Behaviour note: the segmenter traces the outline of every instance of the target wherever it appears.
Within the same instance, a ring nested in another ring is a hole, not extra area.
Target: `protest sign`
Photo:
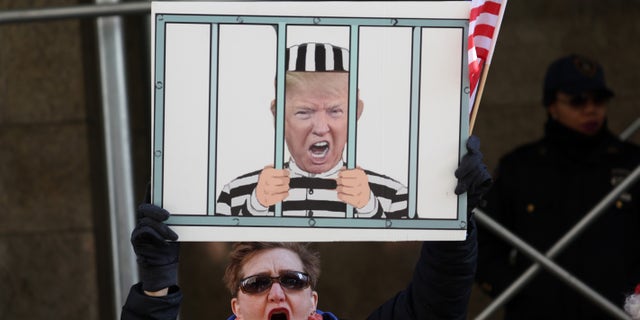
[[[466,195],[454,195],[456,180],[453,174],[464,153],[469,130],[469,92],[468,53],[469,1],[420,2],[382,1],[378,2],[153,2],[152,7],[152,108],[152,202],[172,212],[169,223],[183,241],[355,241],[458,240],[466,236]],[[264,167],[288,170],[288,197],[269,204],[258,185]],[[305,86],[319,86],[322,80],[302,80],[302,88],[290,87],[288,78],[291,72],[329,74],[334,84],[343,80],[335,91],[307,90]],[[366,181],[352,198],[337,195],[348,178],[337,178],[346,171]],[[295,105],[294,92],[323,92],[301,104]]]

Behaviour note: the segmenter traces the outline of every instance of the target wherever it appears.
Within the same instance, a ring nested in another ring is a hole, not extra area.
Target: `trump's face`
[[[340,72],[292,72],[287,75],[287,82],[285,108],[285,139],[290,153],[297,165],[302,169],[311,173],[323,173],[334,167],[342,160],[343,151],[347,141],[348,121],[348,73]],[[358,99],[357,115],[358,119],[362,109],[362,102]]]

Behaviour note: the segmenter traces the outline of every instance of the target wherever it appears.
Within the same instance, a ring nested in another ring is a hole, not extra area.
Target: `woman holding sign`
[[[303,320],[338,319],[334,314],[319,310],[319,294],[315,289],[320,271],[318,256],[301,243],[253,243],[235,243],[225,274],[225,282],[233,297],[231,303],[232,319]],[[469,216],[466,241],[440,241],[424,242],[412,279],[407,287],[371,313],[368,319],[465,319],[475,271],[477,254],[476,230],[473,218]],[[169,213],[163,209],[150,204],[142,204],[138,210],[138,225],[133,231],[131,240],[138,259],[142,281],[132,287],[126,303],[122,311],[122,319],[177,319],[182,294],[177,284],[178,250],[177,236],[163,221],[169,217]],[[491,178],[482,162],[482,155],[479,149],[479,140],[475,137],[470,137],[467,143],[468,152],[463,158],[455,174],[458,179],[456,194],[468,193],[469,213],[489,187]]]

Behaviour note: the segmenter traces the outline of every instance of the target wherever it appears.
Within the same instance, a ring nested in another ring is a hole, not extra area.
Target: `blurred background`
[[[114,274],[113,266],[126,259],[129,248],[112,248],[110,210],[124,210],[124,220],[132,221],[134,205],[142,200],[150,172],[150,123],[149,20],[143,9],[149,2],[123,1],[138,5],[120,19],[91,17],[30,22],[10,22],[1,20],[9,11],[95,4],[91,1],[55,0],[0,0],[0,211],[0,319],[113,319],[118,317],[119,296],[113,291],[126,290],[131,283],[120,283],[122,279],[136,279],[129,268]],[[542,80],[547,64],[561,55],[582,53],[599,61],[604,67],[608,83],[616,95],[609,110],[609,126],[614,133],[620,133],[640,116],[639,70],[640,0],[560,0],[512,1],[508,4],[474,131],[481,139],[487,165],[493,170],[500,156],[522,143],[541,137],[546,114],[541,104]],[[373,308],[405,286],[419,252],[419,243],[315,243],[323,258],[319,306],[348,319],[364,319]],[[180,283],[185,295],[182,319],[225,319],[230,313],[229,296],[221,281],[228,243],[183,243],[181,252]],[[491,300],[475,287],[469,317],[473,319]],[[131,191],[110,173],[114,165],[124,165],[132,172]],[[109,199],[109,180],[115,187],[111,194],[134,194],[127,207],[119,208]],[[123,78],[105,78],[104,74],[116,74],[115,70],[100,69],[111,58],[126,71]],[[108,128],[107,122],[113,115],[126,118],[128,128]],[[114,141],[127,141],[131,153],[119,154],[111,149]],[[113,27],[122,29],[123,39],[113,39],[103,32]],[[119,90],[126,93],[126,101],[120,103],[108,94]],[[118,54],[108,50],[120,41],[124,54],[120,61]],[[629,139],[640,143],[640,133],[635,133]],[[118,111],[116,106],[123,104],[129,108]],[[112,258],[112,252],[120,252],[121,257]],[[498,311],[493,319],[501,319]]]

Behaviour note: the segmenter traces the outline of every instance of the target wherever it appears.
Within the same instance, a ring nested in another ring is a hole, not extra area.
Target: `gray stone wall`
[[[640,34],[640,1],[629,1],[564,0],[560,1],[509,1],[477,120],[475,133],[481,138],[489,167],[494,168],[500,156],[520,144],[541,137],[546,116],[542,103],[542,84],[547,65],[556,58],[572,53],[580,53],[599,61],[603,65],[608,83],[616,95],[609,108],[609,125],[614,133],[620,133],[635,119],[640,116],[640,92],[638,88],[640,61],[637,56],[638,44],[633,39]],[[640,142],[640,134],[636,132],[631,141]]]
[[[81,22],[76,20],[41,23],[0,25],[0,209],[0,319],[98,319],[99,306],[94,225],[92,210],[88,123],[85,97]],[[23,8],[27,3],[20,1],[1,1],[0,9]],[[39,1],[38,6],[74,4],[74,1]]]
[[[50,22],[0,25],[0,209],[0,319],[106,319],[115,317],[110,313],[108,244],[106,237],[106,201],[99,107],[96,101],[95,47],[92,20],[65,20]],[[637,38],[640,33],[640,0],[589,1],[585,0],[561,0],[520,1],[510,0],[475,127],[475,133],[481,138],[487,164],[493,170],[500,156],[520,144],[540,137],[546,116],[540,102],[542,80],[547,63],[559,56],[576,51],[592,57],[603,63],[610,85],[617,93],[610,108],[609,126],[617,134],[640,115],[638,81],[639,60]],[[323,273],[320,283],[320,305],[350,319],[363,319],[376,304],[403,287],[408,278],[419,249],[419,243],[329,243],[316,245],[323,255]],[[186,297],[182,315],[189,319],[222,318],[229,313],[229,298],[220,282],[228,244],[185,243],[182,247],[180,281]],[[149,123],[148,74],[145,43],[146,19],[131,16],[127,29],[127,39],[136,194],[139,199],[149,175]],[[44,7],[72,4],[76,1],[31,1],[5,0],[0,3],[0,9]],[[475,315],[489,302],[489,298],[475,288],[470,315]],[[631,140],[640,143],[640,134],[636,133]]]

